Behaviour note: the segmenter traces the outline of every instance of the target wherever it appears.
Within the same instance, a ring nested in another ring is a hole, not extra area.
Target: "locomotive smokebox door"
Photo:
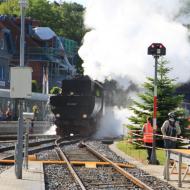
[[[163,44],[159,43],[152,43],[148,48],[148,55],[159,56],[166,55],[166,49]]]

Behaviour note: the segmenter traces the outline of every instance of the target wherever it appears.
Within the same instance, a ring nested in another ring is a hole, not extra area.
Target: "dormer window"
[[[5,77],[4,73],[5,71],[4,70],[4,66],[0,65],[0,80],[4,80],[4,75]]]
[[[0,39],[0,50],[4,50],[4,39],[2,39],[4,38]]]

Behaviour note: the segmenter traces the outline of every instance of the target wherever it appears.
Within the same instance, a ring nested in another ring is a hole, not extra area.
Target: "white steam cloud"
[[[177,77],[179,81],[183,82],[189,79],[190,61],[190,45],[188,41],[188,30],[176,18],[184,1],[178,0],[165,0],[163,1],[151,0],[89,0],[87,4],[85,19],[85,24],[88,27],[93,29],[85,35],[83,44],[79,51],[79,54],[84,62],[83,66],[86,74],[90,75],[94,79],[102,80],[109,76],[115,79],[120,77],[140,83],[144,82],[147,76],[153,76],[154,72],[154,61],[152,57],[147,55],[147,47],[153,42],[163,43],[166,48],[166,59],[170,61],[170,65],[168,65],[174,69],[171,72],[171,77]]]
[[[126,124],[128,122],[128,118],[131,115],[131,111],[127,109],[119,109],[116,107],[107,107],[105,111],[105,114],[101,121],[101,124],[99,129],[95,135],[95,137],[99,138],[108,137],[114,137],[122,135],[127,133],[127,128],[123,125]],[[127,117],[125,116],[129,116]]]

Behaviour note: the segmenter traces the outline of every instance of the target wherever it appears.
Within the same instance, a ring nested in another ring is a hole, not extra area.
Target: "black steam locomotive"
[[[99,121],[103,113],[104,101],[103,88],[101,84],[97,81],[92,80],[89,76],[83,76],[68,80],[62,80],[62,93],[54,96],[50,96],[50,103],[51,109],[55,117],[55,123],[57,127],[56,131],[58,135],[65,136],[72,134],[79,134],[83,136],[87,136],[93,134],[97,129]]]

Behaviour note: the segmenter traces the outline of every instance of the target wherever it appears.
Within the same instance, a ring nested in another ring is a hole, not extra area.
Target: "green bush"
[[[52,87],[51,91],[50,89],[50,94],[58,94],[62,92],[62,89],[60,87],[54,86],[56,87]]]
[[[38,84],[36,80],[32,80],[32,92],[40,92],[40,89]]]

